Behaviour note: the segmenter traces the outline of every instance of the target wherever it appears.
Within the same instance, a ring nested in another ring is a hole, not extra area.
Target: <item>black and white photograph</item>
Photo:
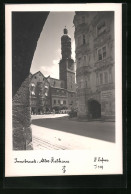
[[[75,5],[68,6],[58,5],[31,5],[7,5],[6,10],[6,42],[6,100],[7,108],[6,114],[7,120],[6,129],[6,176],[66,175],[99,174],[122,174],[122,111],[121,106],[122,96],[121,92],[122,88],[121,39],[121,4],[112,4],[100,6],[100,5],[93,6],[88,4],[79,6]],[[10,166],[7,161],[10,157],[11,161]]]

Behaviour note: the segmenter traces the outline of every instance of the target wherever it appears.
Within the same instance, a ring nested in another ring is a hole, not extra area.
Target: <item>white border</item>
[[[51,164],[53,165],[45,164],[29,164],[31,165],[23,164],[14,164],[14,158],[19,156],[19,159],[27,158],[33,160],[37,155],[37,159],[43,158],[43,155],[50,159],[53,155],[56,159],[57,158],[61,157],[62,159],[69,160],[68,169],[67,173],[64,175],[74,175],[113,174],[123,174],[122,164],[123,166],[122,155],[122,4],[114,3],[110,4],[97,3],[93,4],[13,4],[5,4],[5,43],[6,47],[5,52],[5,58],[6,68],[5,66],[6,74],[6,92],[5,96],[6,104],[5,110],[6,115],[5,134],[5,176],[9,177],[12,176],[28,176],[59,175],[63,175],[61,170],[62,164]],[[114,150],[99,150],[89,151],[91,150],[82,151],[78,150],[74,151],[12,151],[12,89],[12,74],[11,76],[12,68],[12,58],[11,31],[11,11],[114,11],[115,13],[115,70],[115,89],[116,127],[116,142]],[[97,157],[101,156],[105,158],[108,158],[110,162],[108,163],[103,171],[98,170],[94,170],[94,162],[93,164],[94,157]]]

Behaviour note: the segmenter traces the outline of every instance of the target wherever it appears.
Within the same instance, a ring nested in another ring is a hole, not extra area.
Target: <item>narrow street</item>
[[[68,150],[89,149],[113,149],[113,148],[115,144],[115,123],[113,122],[105,122],[97,121],[87,122],[83,122],[75,120],[69,120],[66,116],[68,115],[60,114],[56,115],[50,114],[52,115],[33,115],[32,118],[32,127],[33,145],[34,149],[41,150],[39,149],[46,150]]]

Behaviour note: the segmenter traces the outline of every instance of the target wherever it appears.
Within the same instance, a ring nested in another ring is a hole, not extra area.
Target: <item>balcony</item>
[[[112,57],[108,57],[108,58],[98,61],[94,64],[95,70],[99,70],[104,69],[110,66],[114,65],[114,61]]]
[[[110,90],[115,89],[115,84],[113,83],[107,83],[105,84],[98,85],[96,86],[97,88],[98,93],[100,91]]]

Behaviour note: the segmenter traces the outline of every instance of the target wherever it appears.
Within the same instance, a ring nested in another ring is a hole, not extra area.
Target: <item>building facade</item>
[[[76,78],[78,89],[77,87],[78,107],[78,117],[85,118],[110,118],[115,117],[115,76],[114,45],[114,12],[75,12],[74,21],[73,21],[75,28],[75,34],[74,32],[76,47]]]
[[[61,38],[61,51],[62,57],[59,63],[59,78],[61,79],[56,79],[49,76],[46,78],[40,71],[32,75],[31,84],[30,82],[31,98],[31,106],[32,114],[41,114],[48,110],[50,111],[55,110],[69,109],[76,108],[76,89],[75,78],[74,61],[71,57],[71,38],[69,37],[67,29],[65,27],[64,32],[64,33]]]
[[[68,100],[67,91],[64,87],[64,83],[65,85],[64,81],[58,79],[52,78],[50,76],[49,80],[50,86],[50,99],[51,109],[53,109],[57,111],[64,109],[68,109]]]
[[[32,75],[31,78],[30,85],[31,101],[31,113],[34,114],[41,114],[45,112],[50,110],[50,100],[49,91],[50,85],[48,81],[48,78],[44,77],[44,76],[39,70],[38,72]]]

